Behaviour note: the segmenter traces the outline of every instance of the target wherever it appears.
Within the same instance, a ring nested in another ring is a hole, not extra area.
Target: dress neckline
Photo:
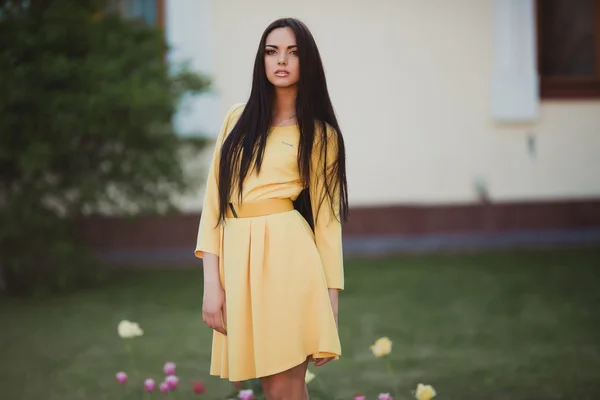
[[[275,126],[271,126],[270,129],[273,130],[280,130],[292,128],[296,128],[298,127],[297,124],[293,124],[291,125]]]

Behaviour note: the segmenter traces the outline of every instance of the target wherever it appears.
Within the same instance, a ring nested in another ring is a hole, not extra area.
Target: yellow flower
[[[307,369],[305,376],[305,383],[307,383],[307,384],[314,379],[316,375],[311,372],[308,370]]]
[[[371,349],[373,353],[376,357],[381,357],[387,355],[391,353],[392,341],[387,337],[382,337],[377,340],[374,345],[370,346]]]
[[[124,320],[119,323],[118,328],[118,333],[121,338],[132,338],[143,335],[143,330],[139,327],[138,323],[131,322],[127,320]]]
[[[415,397],[419,400],[429,400],[436,396],[436,392],[434,388],[430,385],[424,385],[420,382],[417,387]]]

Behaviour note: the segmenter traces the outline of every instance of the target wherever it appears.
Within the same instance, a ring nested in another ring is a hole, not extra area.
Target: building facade
[[[214,137],[229,105],[248,99],[253,63],[262,30],[276,18],[291,16],[303,20],[314,34],[326,71],[329,89],[346,142],[351,219],[344,227],[348,254],[499,245],[581,243],[600,242],[600,1],[592,0],[583,2],[518,0],[455,0],[448,2],[413,0],[344,1],[340,0],[259,0],[150,0],[148,7],[154,5],[171,47],[168,60],[173,64],[188,59],[193,67],[212,76],[214,91],[187,101],[175,122],[182,135],[202,133]],[[94,220],[95,227],[118,233],[109,241],[88,227],[83,230],[95,247],[113,261],[191,260],[202,197],[202,190],[180,200],[183,214],[141,221],[123,228],[117,219]]]

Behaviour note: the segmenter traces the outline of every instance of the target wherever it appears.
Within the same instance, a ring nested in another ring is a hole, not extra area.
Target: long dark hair
[[[251,93],[247,102],[237,122],[224,142],[221,151],[218,181],[220,220],[224,218],[226,209],[236,186],[238,197],[241,202],[243,183],[252,166],[260,174],[268,132],[271,125],[273,104],[275,95],[274,87],[267,79],[265,68],[265,52],[266,38],[274,29],[289,27],[294,31],[298,51],[300,72],[295,106],[300,135],[298,158],[298,165],[300,177],[304,184],[304,189],[294,203],[295,208],[305,217],[314,230],[310,193],[311,158],[314,144],[321,144],[315,148],[320,152],[319,167],[322,171],[325,191],[318,203],[318,212],[327,195],[333,207],[334,194],[340,192],[339,214],[335,217],[345,221],[348,216],[348,206],[344,140],[328,92],[324,70],[317,46],[311,33],[304,23],[294,18],[284,18],[275,21],[268,26],[262,35],[255,60]],[[337,158],[333,163],[327,159],[327,147],[332,145],[328,140],[328,132],[327,125],[337,133],[329,138],[336,140]]]

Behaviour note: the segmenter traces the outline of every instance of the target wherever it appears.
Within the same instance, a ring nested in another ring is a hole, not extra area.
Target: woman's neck
[[[294,114],[296,110],[295,106],[297,93],[297,87],[291,87],[289,88],[275,88],[275,100],[273,105],[273,109],[272,113],[275,120],[280,120],[286,118],[288,118]]]

